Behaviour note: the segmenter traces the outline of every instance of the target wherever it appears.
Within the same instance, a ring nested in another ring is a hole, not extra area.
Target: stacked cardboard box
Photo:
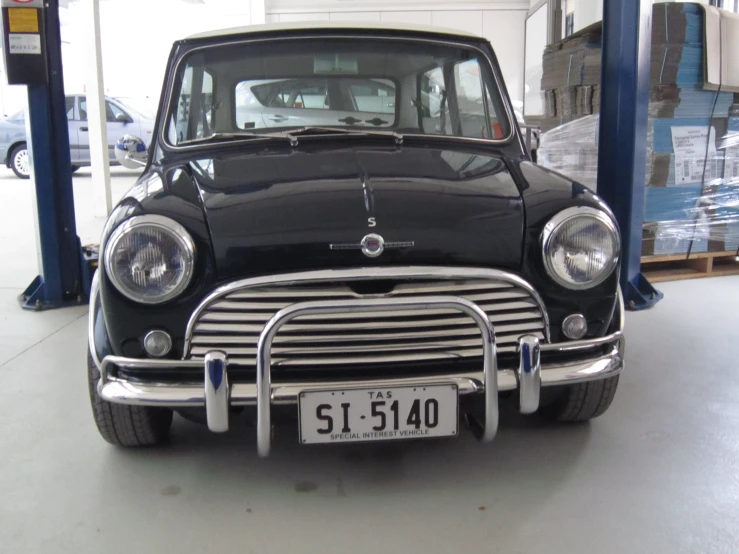
[[[541,130],[545,131],[583,116],[599,112],[600,94],[602,25],[594,24],[569,37],[563,41],[546,47],[543,57],[543,67],[541,87],[545,109]]]
[[[646,203],[643,250],[645,255],[681,254],[729,249],[739,244],[739,195],[733,191],[739,190],[739,104],[739,94],[703,90],[703,9],[699,4],[681,3],[654,4],[651,55],[650,93],[646,175]],[[597,172],[598,115],[589,116],[578,100],[572,101],[570,72],[563,75],[570,81],[555,81],[563,76],[562,68],[564,52],[578,63],[576,73],[592,76],[600,72],[599,44],[594,41],[599,32],[597,25],[586,30],[587,37],[577,37],[569,47],[551,47],[545,55],[552,59],[544,67],[542,87],[551,87],[545,94],[553,99],[546,125],[558,125],[542,134],[538,154],[541,162],[595,188]],[[589,113],[598,114],[599,108],[591,100]],[[591,66],[594,59],[598,59],[598,70]],[[600,83],[587,83],[594,90]],[[585,69],[586,58],[591,64]]]

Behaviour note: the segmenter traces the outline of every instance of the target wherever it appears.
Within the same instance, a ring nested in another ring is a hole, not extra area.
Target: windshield
[[[488,60],[476,49],[429,42],[407,42],[400,40],[315,39],[233,44],[199,50],[185,57],[179,65],[166,135],[169,143],[176,145],[222,133],[280,131],[303,127],[341,127],[395,131],[405,135],[424,134],[500,140],[510,136],[510,126]]]

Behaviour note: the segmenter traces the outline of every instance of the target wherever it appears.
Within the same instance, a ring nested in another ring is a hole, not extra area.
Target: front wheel
[[[602,415],[610,406],[615,395],[619,379],[618,375],[610,378],[563,387],[561,394],[550,404],[539,410],[538,414],[545,419],[563,422],[583,422]]]
[[[167,440],[173,417],[172,409],[116,404],[105,401],[97,394],[97,385],[100,377],[100,373],[88,349],[88,377],[90,398],[94,419],[101,436],[108,442],[116,446],[131,447],[152,446]]]
[[[30,179],[30,161],[26,144],[21,144],[14,147],[10,154],[9,160],[11,169],[12,169],[16,176],[22,179]]]

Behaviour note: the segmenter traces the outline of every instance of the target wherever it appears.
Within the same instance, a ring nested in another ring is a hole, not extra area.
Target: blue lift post
[[[634,310],[650,308],[663,297],[662,293],[653,288],[641,272],[642,232],[644,217],[646,169],[646,145],[649,95],[652,3],[638,0],[603,0],[603,28],[601,98],[598,165],[598,193],[610,206],[614,212],[622,233],[623,250],[621,284],[627,308]]]
[[[59,8],[59,0],[46,0],[46,7],[41,10],[43,19],[42,30],[45,35],[47,84],[28,85],[28,96],[30,133],[29,150],[34,171],[39,247],[40,273],[19,298],[23,309],[40,310],[87,302],[83,263],[83,256],[76,230],[69,141],[63,80]]]

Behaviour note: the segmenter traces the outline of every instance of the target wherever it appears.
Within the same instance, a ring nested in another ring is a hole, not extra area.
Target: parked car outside
[[[150,144],[154,127],[154,118],[150,115],[144,114],[118,99],[106,97],[105,102],[108,146],[112,165],[116,165],[114,150],[116,142],[125,135],[132,135],[140,138],[148,146]],[[0,121],[0,156],[6,166],[13,170],[17,177],[25,179],[30,178],[30,169],[25,124],[25,111],[22,110],[9,118]],[[75,171],[81,167],[90,165],[90,148],[86,98],[82,95],[67,95],[66,102],[72,170]]]
[[[301,444],[339,443],[457,436],[461,418],[483,442],[493,440],[497,430],[499,393],[506,393],[523,414],[565,422],[589,420],[605,412],[613,400],[623,365],[623,304],[619,288],[620,238],[614,216],[602,200],[585,186],[531,163],[490,42],[474,35],[436,29],[321,23],[306,27],[274,25],[203,34],[174,43],[153,140],[141,178],[110,214],[101,237],[101,260],[92,284],[89,326],[88,384],[94,419],[103,439],[120,446],[146,446],[166,440],[174,412],[206,422],[211,431],[223,433],[244,409],[256,414],[258,454],[267,456],[271,447],[273,409],[280,406],[295,415]],[[133,140],[119,145],[131,157],[144,150]]]

